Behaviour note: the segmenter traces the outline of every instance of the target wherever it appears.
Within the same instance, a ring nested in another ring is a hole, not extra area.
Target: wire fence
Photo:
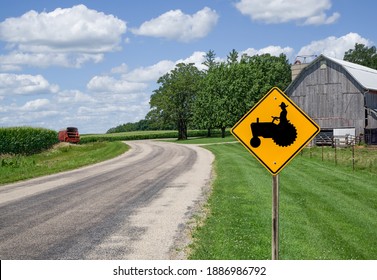
[[[348,135],[338,136],[329,136],[325,134],[324,135],[320,135],[315,138],[314,143],[317,146],[322,146],[343,147],[349,147],[357,145],[362,145],[364,138],[361,136],[355,136],[347,134]]]
[[[321,160],[325,163],[349,167],[353,170],[366,170],[377,174],[377,146],[368,146],[363,144],[363,137],[357,137],[350,135],[331,137],[325,135],[316,138],[313,142],[312,145],[302,150],[301,155]]]

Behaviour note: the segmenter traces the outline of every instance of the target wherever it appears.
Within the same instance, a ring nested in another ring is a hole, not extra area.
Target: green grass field
[[[27,156],[23,156],[19,155],[15,156],[5,155],[0,155],[0,184],[3,184],[59,172],[73,169],[112,158],[125,152],[128,148],[128,146],[120,142],[96,142],[83,145],[74,145],[65,143],[61,143],[53,148],[38,154]]]
[[[280,259],[377,259],[377,189],[376,174],[368,171],[353,171],[348,167],[325,163],[321,159],[298,156],[279,174],[280,198]],[[216,178],[213,184],[213,190],[206,207],[208,214],[205,220],[200,221],[193,233],[194,242],[191,246],[190,259],[271,259],[271,208],[272,176],[239,144],[226,144],[205,146],[216,155],[215,170]]]

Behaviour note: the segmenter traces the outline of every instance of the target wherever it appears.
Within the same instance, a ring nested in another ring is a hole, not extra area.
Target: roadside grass
[[[357,259],[377,259],[377,190],[376,173],[360,170],[353,171],[347,166],[326,164],[319,159],[298,155],[279,175],[280,199],[279,220],[280,230],[280,259],[328,260]],[[208,214],[204,221],[200,221],[192,233],[193,241],[189,249],[189,259],[271,259],[271,208],[272,176],[239,144],[203,146],[215,154],[215,178],[211,195],[206,206]]]
[[[109,159],[121,154],[128,150],[128,146],[121,142],[96,142],[82,145],[74,145],[66,143],[62,143],[58,144],[52,148],[41,153],[29,156],[23,156],[19,155],[15,156],[5,155],[0,155],[0,184],[10,183],[17,181],[55,173],[70,170]]]
[[[363,170],[370,171],[377,174],[377,148],[372,146],[354,146],[356,147],[338,148],[337,149],[330,147],[314,147],[305,149],[302,154],[303,155],[310,158],[315,158],[320,160],[327,164],[334,165],[346,166],[353,170]]]

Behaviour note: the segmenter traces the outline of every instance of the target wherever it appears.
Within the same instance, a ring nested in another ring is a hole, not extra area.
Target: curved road
[[[4,186],[0,186],[0,259],[171,259],[175,240],[179,238],[185,224],[192,214],[194,207],[203,195],[203,188],[210,182],[212,153],[199,147],[169,143],[146,141],[127,142],[131,147],[130,151],[114,159],[87,167],[75,170]]]

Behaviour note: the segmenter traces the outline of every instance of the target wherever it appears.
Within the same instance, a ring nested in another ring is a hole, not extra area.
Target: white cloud
[[[372,44],[368,39],[362,37],[356,33],[349,33],[345,35],[340,37],[331,36],[326,38],[322,40],[313,41],[308,45],[302,47],[298,53],[298,55],[317,55],[324,54],[334,58],[343,59],[344,53],[350,49],[354,49],[355,43],[360,43],[368,46]]]
[[[115,67],[111,69],[111,73],[126,73],[128,69],[128,66],[124,63],[123,63],[119,66]]]
[[[0,95],[6,95],[19,94],[23,95],[27,94],[46,93],[54,93],[58,92],[59,88],[57,85],[51,85],[44,77],[40,75],[35,75],[37,76],[23,74],[21,75],[14,74],[0,73]]]
[[[113,77],[109,76],[96,76],[91,79],[87,85],[88,90],[94,92],[111,93],[126,94],[138,92],[142,91],[146,89],[148,85],[144,83],[132,82],[125,80],[118,80]]]
[[[337,21],[340,16],[339,12],[335,12],[331,15],[327,15],[325,12],[331,8],[331,0],[270,0],[263,1],[257,0],[241,0],[235,4],[236,8],[243,14],[251,17],[252,20],[268,23],[281,23],[295,21],[303,24],[314,25],[331,24]]]
[[[56,110],[55,105],[51,103],[50,99],[43,98],[45,99],[36,99],[28,101],[24,104],[20,106],[13,103],[6,106],[0,107],[0,123],[5,124],[8,126],[25,126],[29,125],[35,127],[44,127],[53,129],[57,129],[55,126],[56,122],[55,118],[59,118],[64,110]]]
[[[257,50],[253,48],[249,48],[241,52],[241,56],[242,54],[246,54],[250,56],[266,54],[270,54],[273,56],[278,56],[283,53],[284,54],[289,58],[292,56],[294,50],[290,47],[272,46],[267,46],[267,47]]]
[[[114,73],[122,73],[121,69],[124,70],[122,77],[122,79],[127,81],[134,82],[149,82],[151,81],[156,82],[160,77],[174,69],[178,63],[194,63],[198,69],[202,70],[207,67],[202,64],[205,60],[205,52],[200,51],[196,51],[190,56],[184,59],[180,59],[176,61],[168,60],[162,60],[153,65],[144,67],[140,67],[133,70],[127,73],[127,67],[123,64],[118,67],[113,68],[111,72]],[[120,71],[114,71],[118,69]]]
[[[126,32],[126,23],[111,15],[105,15],[104,13],[89,9],[83,5],[78,5],[65,9],[59,8],[51,12],[43,12],[39,13],[32,10],[17,18],[8,18],[4,21],[0,23],[0,40],[6,42],[10,53],[0,57],[0,63],[3,69],[12,65],[26,65],[39,66],[58,65],[66,67],[79,67],[84,63],[88,61],[98,62],[102,60],[104,53],[119,50],[121,41],[122,34]]]
[[[176,63],[172,61],[168,60],[162,60],[155,64],[150,66],[137,68],[123,75],[122,78],[129,81],[138,82],[156,81],[162,76],[173,69],[174,69]]]
[[[304,23],[306,25],[317,25],[328,24],[332,24],[336,22],[340,17],[340,13],[336,12],[332,15],[328,17],[327,16],[324,12],[323,12],[319,14],[308,18],[307,19]]]
[[[176,60],[176,64],[181,63],[185,63],[187,64],[192,63],[200,70],[207,68],[206,66],[202,64],[205,60],[205,57],[206,53],[201,51],[196,51],[189,57],[185,59],[181,59],[177,61]]]
[[[50,105],[50,101],[47,99],[37,99],[28,102],[23,106],[20,109],[20,110],[25,111],[34,111],[38,110],[45,109]]]
[[[171,10],[163,14],[158,17],[145,22],[138,28],[131,29],[132,32],[137,35],[142,35],[155,37],[159,37],[176,40],[183,42],[189,42],[207,36],[209,33],[217,23],[219,17],[217,12],[206,7],[192,15],[185,14],[180,10]]]
[[[67,90],[65,91],[59,92],[57,95],[57,100],[59,104],[79,104],[86,103],[84,104],[92,103],[96,103],[96,101],[94,98],[87,94],[85,94],[78,90]]]
[[[23,65],[27,65],[46,68],[50,66],[74,67],[78,68],[82,66],[85,62],[92,62],[97,63],[103,60],[103,54],[98,54],[80,53],[82,54],[74,53],[33,53],[13,52],[6,55],[0,56],[0,68],[6,71],[17,70],[21,70]]]

